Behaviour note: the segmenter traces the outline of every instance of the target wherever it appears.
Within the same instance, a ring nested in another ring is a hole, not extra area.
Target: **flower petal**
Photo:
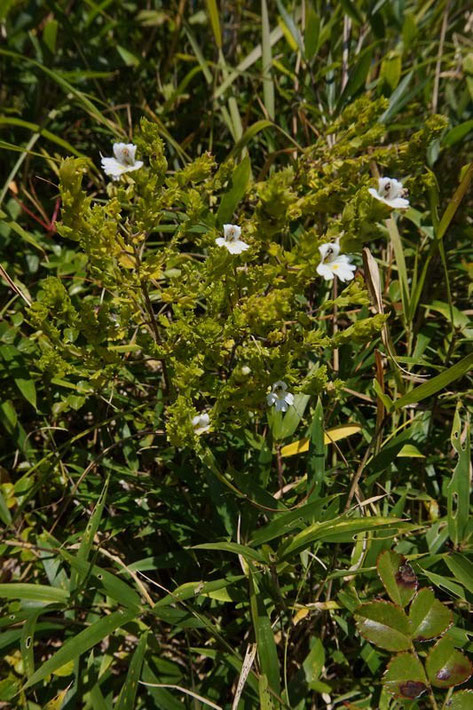
[[[114,158],[110,157],[101,157],[101,163],[102,167],[106,175],[116,178],[121,176],[126,170],[122,164]]]
[[[334,241],[330,243],[326,243],[319,246],[319,252],[321,256],[322,261],[327,263],[331,261],[339,255],[340,251],[340,245]]]
[[[323,277],[326,281],[333,280],[334,276],[334,275],[331,269],[327,264],[321,263],[317,266],[316,270],[319,275]]]

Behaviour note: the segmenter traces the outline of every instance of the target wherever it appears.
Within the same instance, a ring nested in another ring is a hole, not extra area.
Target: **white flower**
[[[292,406],[294,402],[294,394],[287,392],[287,384],[282,381],[278,381],[273,384],[271,393],[267,394],[267,400],[268,406],[275,405],[276,411],[286,412],[289,406]]]
[[[249,248],[249,245],[244,242],[240,239],[241,233],[241,228],[237,225],[225,224],[223,225],[224,233],[224,237],[218,237],[215,241],[218,246],[224,246],[232,254],[239,254]]]
[[[204,414],[199,414],[192,418],[192,423],[193,427],[196,434],[200,435],[206,432],[210,429],[210,418],[208,413],[202,413]]]
[[[125,173],[135,171],[143,166],[143,162],[135,160],[136,147],[134,144],[114,143],[113,148],[114,157],[102,157],[101,160],[103,171],[114,180],[118,180],[121,175]]]
[[[321,261],[317,268],[317,273],[322,276],[326,280],[333,280],[335,275],[343,282],[348,281],[353,279],[356,266],[351,264],[349,256],[344,255],[340,255],[340,247],[338,243],[327,243],[320,246],[319,250],[321,257]]]
[[[402,196],[407,193],[401,182],[395,179],[387,177],[378,179],[378,188],[377,192],[374,188],[369,188],[368,190],[371,195],[384,203],[393,209],[405,209],[409,207],[409,201]]]

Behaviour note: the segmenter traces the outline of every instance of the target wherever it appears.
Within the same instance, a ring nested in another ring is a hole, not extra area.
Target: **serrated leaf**
[[[391,651],[402,651],[411,648],[409,620],[402,608],[390,602],[382,601],[375,601],[363,604],[355,610],[355,617],[358,631],[365,639],[382,648]]]
[[[403,653],[394,657],[388,665],[385,673],[383,677],[383,684],[386,690],[395,696],[412,700],[423,694],[427,689],[427,681],[421,661],[411,653]]]
[[[441,688],[449,688],[461,684],[470,678],[473,669],[469,660],[463,653],[455,649],[453,642],[447,636],[438,641],[434,647],[430,650],[426,660],[426,668],[427,674],[432,685]]]
[[[378,556],[377,565],[378,574],[388,594],[394,603],[404,607],[410,602],[414,595],[418,586],[418,580],[412,568],[407,562],[405,557],[394,551],[386,550]]]
[[[445,707],[449,710],[472,710],[473,706],[473,690],[464,690],[456,693],[452,696],[450,700]]]
[[[409,618],[411,625],[411,635],[413,640],[420,641],[428,640],[437,637],[449,628],[453,622],[453,614],[446,606],[436,599],[433,590],[429,588],[422,588],[417,594],[410,607],[409,614]]]

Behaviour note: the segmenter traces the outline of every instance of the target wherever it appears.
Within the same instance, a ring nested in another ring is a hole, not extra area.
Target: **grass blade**
[[[44,663],[40,666],[27,682],[23,688],[24,690],[34,685],[45,678],[59,668],[67,663],[74,660],[111,634],[117,629],[131,621],[136,617],[136,612],[132,611],[121,611],[116,611],[94,623],[90,626],[75,636],[68,639],[58,651]]]

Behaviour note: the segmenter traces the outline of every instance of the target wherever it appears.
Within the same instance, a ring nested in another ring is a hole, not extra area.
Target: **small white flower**
[[[387,177],[378,179],[378,188],[377,192],[373,187],[368,189],[369,193],[375,198],[384,203],[393,209],[405,209],[409,207],[409,201],[402,196],[406,194],[406,191],[401,182],[395,179]]]
[[[276,411],[286,412],[290,406],[292,406],[294,402],[294,394],[287,392],[287,384],[282,381],[278,381],[273,384],[271,393],[267,394],[267,402],[268,406],[275,405]]]
[[[241,228],[237,225],[225,224],[223,225],[224,233],[224,237],[218,237],[215,241],[218,246],[225,247],[232,254],[239,254],[248,249],[250,246],[240,239],[241,233]]]
[[[319,246],[319,250],[321,257],[321,261],[317,268],[317,273],[322,276],[326,280],[333,280],[335,275],[343,282],[348,281],[353,279],[356,266],[352,264],[349,257],[345,255],[340,255],[340,247],[338,243],[327,243]]]
[[[113,148],[114,157],[102,157],[101,160],[103,171],[114,180],[118,180],[122,174],[129,172],[135,171],[143,166],[143,162],[135,160],[136,147],[134,144],[114,143]]]
[[[206,432],[210,429],[210,418],[208,413],[202,413],[204,414],[199,414],[192,418],[192,423],[193,427],[196,434],[200,435]]]

